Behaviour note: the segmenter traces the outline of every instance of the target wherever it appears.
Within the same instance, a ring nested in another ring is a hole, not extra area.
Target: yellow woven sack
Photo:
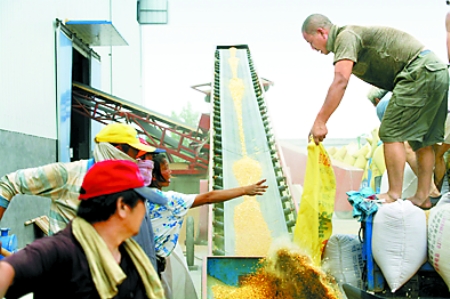
[[[293,241],[309,255],[317,266],[321,266],[321,256],[324,248],[332,232],[332,219],[336,190],[336,183],[334,173],[329,156],[321,143],[317,145],[313,142],[308,143],[308,153],[306,169],[302,195],[296,225],[294,231]]]
[[[342,160],[344,159],[347,152],[347,150],[346,146],[344,146],[342,147],[335,152],[333,156],[336,160],[340,161],[344,161]]]
[[[336,147],[332,147],[327,150],[329,156],[331,157],[336,153],[338,149]]]

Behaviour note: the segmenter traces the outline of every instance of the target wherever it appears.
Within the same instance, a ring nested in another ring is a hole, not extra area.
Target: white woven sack
[[[428,223],[428,259],[430,263],[440,275],[450,289],[450,204],[443,202],[442,203],[431,209],[429,214]]]
[[[396,202],[383,204],[375,214],[373,224],[372,247],[373,255],[374,259],[380,268],[392,292],[396,291],[412,277],[427,260],[427,228],[426,217],[424,211],[414,205],[408,200],[397,200]]]
[[[361,289],[363,288],[362,275],[363,268],[362,251],[362,244],[357,235],[345,234],[337,234],[331,236],[328,241],[323,254],[322,265],[322,269],[334,277],[340,286],[345,283],[350,284]]]
[[[450,204],[450,192],[443,194],[441,198],[439,200],[436,205],[436,207],[441,207],[439,206]],[[430,211],[431,213],[431,210]]]

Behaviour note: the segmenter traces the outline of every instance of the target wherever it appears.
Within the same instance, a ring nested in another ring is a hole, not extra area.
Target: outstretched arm
[[[61,163],[53,163],[39,167],[18,170],[12,173],[0,177],[0,221],[10,202],[17,194],[37,195],[44,197],[52,198],[53,192],[54,190],[62,187],[66,184],[68,177],[67,168]]]
[[[333,81],[329,89],[324,103],[316,118],[310,133],[314,139],[315,143],[318,144],[324,140],[328,132],[326,125],[327,122],[339,105],[344,95],[350,76],[352,72],[354,62],[350,60],[340,60],[335,65],[335,73]]]
[[[192,208],[200,206],[205,204],[218,203],[233,199],[242,196],[246,195],[250,196],[261,195],[265,192],[268,187],[267,185],[262,185],[266,182],[266,178],[256,183],[251,185],[239,187],[223,190],[216,190],[201,194],[197,195],[192,206]]]
[[[9,287],[12,283],[14,279],[15,273],[15,272],[12,266],[6,262],[1,261],[3,262],[0,262],[0,298],[4,298],[4,296],[6,293]]]

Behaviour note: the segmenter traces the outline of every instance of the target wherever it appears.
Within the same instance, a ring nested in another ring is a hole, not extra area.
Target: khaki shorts
[[[444,126],[448,112],[448,96],[449,76],[447,67],[432,51],[424,51],[398,74],[395,80],[395,85],[392,96],[382,120],[379,132],[380,139],[384,142],[401,142],[408,141],[414,151],[426,146],[433,145],[444,141]]]

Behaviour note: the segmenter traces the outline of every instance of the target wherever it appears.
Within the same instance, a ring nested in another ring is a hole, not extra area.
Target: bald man
[[[407,33],[393,28],[376,26],[369,27],[350,25],[340,27],[334,24],[325,15],[315,14],[310,16],[303,22],[302,31],[304,39],[310,44],[312,49],[326,55],[334,52],[334,79],[328,91],[325,101],[316,117],[310,133],[316,144],[324,140],[328,132],[326,124],[342,100],[351,74],[372,85],[392,92],[392,96],[380,126],[379,135],[384,144],[385,159],[389,183],[389,188],[386,194],[380,194],[379,198],[392,203],[401,197],[403,177],[406,155],[403,143],[407,140],[417,155],[419,174],[417,191],[409,200],[418,207],[428,209],[432,206],[429,195],[435,156],[433,146],[444,141],[444,125],[447,114],[447,103],[449,80],[447,65],[415,38]]]

